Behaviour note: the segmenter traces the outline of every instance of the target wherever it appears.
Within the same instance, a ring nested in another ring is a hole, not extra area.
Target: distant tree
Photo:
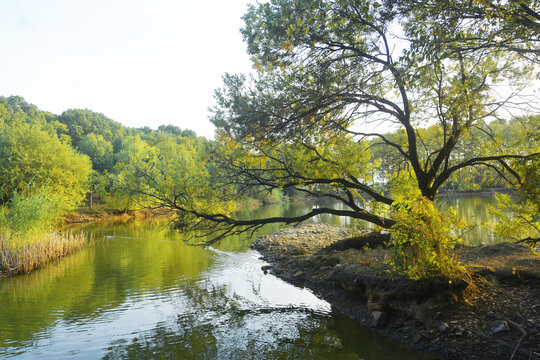
[[[88,180],[91,170],[90,160],[87,156],[78,154],[67,144],[62,143],[56,136],[33,125],[25,123],[19,123],[12,126],[4,126],[0,132],[0,198],[3,203],[7,202],[15,191],[24,191],[30,183],[36,187],[47,186],[50,192],[55,194],[61,203],[62,208],[73,207],[82,201],[88,188]]]
[[[196,134],[193,130],[185,129],[187,130],[183,130],[181,134],[182,137],[190,138],[194,139],[198,137],[197,136]]]
[[[154,130],[147,126],[141,128],[137,128],[136,130],[141,132],[145,134],[150,134],[153,130],[154,132]]]
[[[182,134],[182,130],[178,127],[173,125],[161,125],[158,127],[158,131],[161,131],[169,134],[178,136]]]
[[[138,136],[130,136],[123,139],[122,149],[116,155],[116,162],[110,173],[105,177],[99,178],[96,190],[109,205],[124,212],[146,207],[148,204],[148,200],[141,196],[133,189],[138,187],[143,180],[132,175],[139,164],[154,161],[156,157],[154,148]]]
[[[113,147],[110,141],[105,140],[102,135],[96,135],[92,133],[86,135],[80,140],[78,148],[81,153],[89,156],[95,170],[102,173],[106,170],[111,171],[114,164],[113,151]]]
[[[108,118],[102,114],[94,112],[90,110],[72,109],[64,112],[57,117],[57,121],[67,126],[67,134],[71,137],[73,146],[78,147],[79,143],[83,137],[89,134],[100,135],[106,140],[112,143],[117,138],[122,138],[127,135],[125,127],[119,123]]]
[[[49,132],[53,133],[55,130],[55,124],[47,124],[54,121],[55,117],[53,114],[40,110],[34,105],[29,103],[23,98],[19,96],[13,96],[7,97],[0,96],[0,121],[5,124],[12,126],[21,123],[26,123],[35,125]]]

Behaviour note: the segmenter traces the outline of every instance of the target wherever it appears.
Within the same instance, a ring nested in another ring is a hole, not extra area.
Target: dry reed
[[[85,235],[82,233],[74,234],[70,232],[66,233],[60,233],[53,232],[49,233],[36,234],[31,241],[27,241],[14,235],[7,233],[0,234],[0,275],[10,275],[23,272],[29,272],[37,268],[50,261],[67,255],[82,248],[85,243]]]

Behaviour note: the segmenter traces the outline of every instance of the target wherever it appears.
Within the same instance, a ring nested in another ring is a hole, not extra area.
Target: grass
[[[0,275],[10,275],[25,272],[29,272],[52,260],[62,257],[80,249],[85,245],[86,240],[84,233],[74,234],[70,232],[66,233],[47,232],[39,233],[34,233],[32,237],[12,234],[6,231],[0,234]]]

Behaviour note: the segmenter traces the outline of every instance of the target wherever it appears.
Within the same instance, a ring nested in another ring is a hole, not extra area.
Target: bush
[[[29,236],[37,232],[42,232],[50,230],[54,224],[57,218],[59,209],[59,201],[52,195],[47,187],[36,188],[36,186],[31,183],[23,192],[14,191],[12,196],[7,206],[0,207],[0,226],[4,231],[8,230],[15,234]]]
[[[390,244],[391,252],[389,262],[394,272],[415,280],[428,278],[443,277],[450,279],[464,279],[467,273],[465,267],[461,265],[455,256],[453,250],[459,240],[456,234],[466,225],[463,221],[458,219],[452,209],[442,211],[436,208],[433,202],[418,194],[411,199],[401,202],[398,206],[394,218],[397,223],[392,227]]]
[[[51,260],[64,256],[81,248],[85,243],[85,237],[82,233],[75,235],[70,233],[64,234],[57,233],[52,231],[59,214],[61,200],[51,195],[51,191],[46,187],[37,188],[34,184],[29,184],[23,192],[14,191],[8,204],[0,207],[0,276],[4,273],[11,274],[30,271]]]

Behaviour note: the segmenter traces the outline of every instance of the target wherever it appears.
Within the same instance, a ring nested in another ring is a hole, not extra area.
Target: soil
[[[365,326],[373,328],[398,340],[434,354],[434,358],[457,359],[540,359],[540,257],[527,246],[509,243],[475,246],[462,246],[456,249],[457,255],[470,270],[473,281],[450,281],[442,279],[415,281],[391,274],[384,260],[388,253],[384,248],[384,241],[389,235],[376,233],[354,238],[351,229],[320,224],[313,224],[283,229],[273,234],[258,237],[252,245],[270,265],[262,268],[295,285],[308,287],[339,310]]]

